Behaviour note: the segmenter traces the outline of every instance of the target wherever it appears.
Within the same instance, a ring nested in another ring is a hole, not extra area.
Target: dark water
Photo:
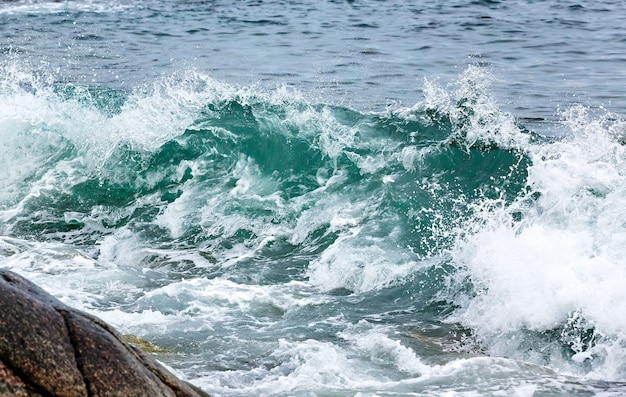
[[[375,109],[398,100],[410,107],[418,100],[423,78],[439,78],[446,82],[453,81],[468,63],[490,67],[496,77],[495,92],[505,108],[520,117],[545,117],[554,115],[557,108],[573,102],[601,106],[620,112],[626,107],[619,79],[625,78],[623,65],[626,43],[623,27],[626,23],[623,1],[594,3],[527,1],[419,2],[371,1],[334,1],[312,2],[281,1],[265,2],[180,1],[176,2],[137,1],[133,2],[8,2],[2,8],[2,47],[5,53],[15,53],[20,61],[30,60],[32,68],[58,72],[56,78],[68,83],[91,84],[132,88],[153,78],[195,68],[230,84],[273,86],[283,84],[294,86],[309,97]]]
[[[623,2],[471,2],[421,3],[371,1],[285,2],[17,2],[0,3],[0,265],[25,275],[67,303],[106,319],[123,333],[136,335],[162,347],[156,357],[183,377],[215,396],[621,395],[626,379],[626,264],[622,254],[626,246],[626,161],[623,84],[625,46]]]

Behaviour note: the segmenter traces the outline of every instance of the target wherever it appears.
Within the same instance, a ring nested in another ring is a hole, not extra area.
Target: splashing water
[[[412,107],[368,113],[334,105],[309,103],[301,93],[283,87],[273,91],[227,85],[198,72],[178,73],[129,90],[63,85],[18,72],[15,65],[4,73],[0,94],[1,163],[6,171],[0,178],[0,264],[28,276],[65,302],[99,316],[122,330],[168,348],[157,357],[187,379],[215,395],[440,395],[445,392],[522,395],[618,393],[624,380],[626,321],[619,307],[624,300],[626,224],[620,210],[626,205],[624,123],[617,117],[574,105],[563,113],[561,124],[569,133],[561,138],[546,138],[525,129],[490,96],[488,71],[470,66],[458,79],[452,92],[435,81],[424,82],[424,100]]]

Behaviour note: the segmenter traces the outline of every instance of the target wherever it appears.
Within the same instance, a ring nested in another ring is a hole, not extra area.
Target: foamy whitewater
[[[617,396],[626,394],[626,129],[622,64],[626,41],[618,38],[624,18],[615,4],[461,2],[444,5],[369,2],[180,2],[172,4],[152,0],[136,2],[8,2],[0,6],[0,265],[27,277],[66,303],[100,317],[122,333],[141,337],[158,347],[155,357],[178,375],[214,396]]]

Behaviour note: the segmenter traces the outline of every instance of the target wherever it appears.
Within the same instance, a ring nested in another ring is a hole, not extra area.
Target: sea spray
[[[534,392],[584,394],[619,386],[586,380],[622,380],[622,326],[617,313],[607,311],[621,302],[623,224],[618,210],[623,206],[624,148],[619,142],[620,121],[601,120],[576,107],[561,122],[572,134],[561,139],[545,139],[527,130],[498,106],[489,89],[489,72],[470,66],[451,87],[439,87],[435,81],[425,82],[425,100],[411,107],[379,112],[363,112],[331,104],[310,102],[302,93],[282,87],[272,90],[227,85],[199,72],[177,73],[128,90],[36,81],[28,89],[12,84],[0,94],[2,103],[15,104],[1,121],[6,135],[4,157],[13,171],[3,179],[1,264],[31,278],[70,304],[104,318],[125,333],[136,335],[168,349],[158,357],[204,389],[217,395],[370,394],[437,395],[444,391],[530,394]]]
[[[478,231],[461,240],[452,251],[453,261],[461,271],[455,277],[466,275],[473,284],[472,295],[461,294],[457,301],[461,308],[448,320],[458,321],[472,328],[491,354],[527,360],[600,379],[623,380],[624,374],[616,362],[623,361],[624,324],[619,306],[625,295],[621,286],[625,276],[623,257],[616,254],[626,249],[623,217],[616,212],[625,204],[624,178],[626,151],[613,132],[618,120],[608,122],[605,116],[591,116],[590,110],[577,106],[564,112],[563,124],[569,128],[570,135],[554,142],[528,146],[526,150],[533,162],[528,169],[528,191],[508,206],[488,211]]]

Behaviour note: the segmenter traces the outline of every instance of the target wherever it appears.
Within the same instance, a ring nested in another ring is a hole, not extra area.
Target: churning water
[[[123,333],[139,336],[157,345],[156,357],[182,377],[215,396],[472,396],[620,395],[626,392],[626,132],[624,2],[528,2],[279,1],[111,1],[21,1],[0,3],[0,266],[21,273],[67,303],[103,318]]]

